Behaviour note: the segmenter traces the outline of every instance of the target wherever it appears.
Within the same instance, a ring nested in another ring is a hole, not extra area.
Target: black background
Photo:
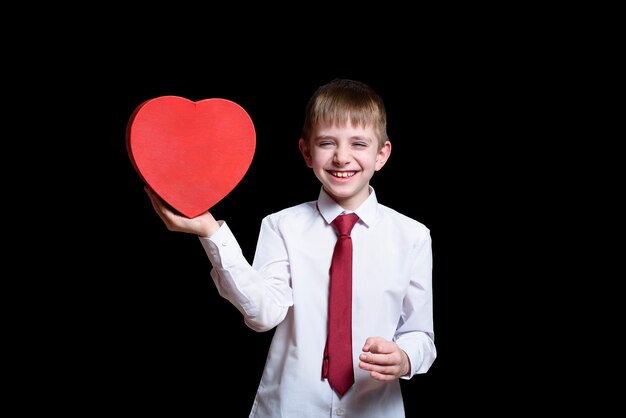
[[[594,412],[621,398],[610,379],[618,362],[611,355],[622,323],[606,325],[619,316],[621,292],[612,288],[619,281],[619,246],[621,157],[618,117],[616,31],[609,15],[578,8],[536,8],[444,5],[441,10],[361,7],[344,12],[339,5],[303,5],[301,9],[264,4],[259,8],[214,3],[200,7],[67,9],[55,4],[8,17],[14,24],[3,53],[4,142],[4,213],[6,332],[8,398],[24,412],[35,409],[77,416],[135,414],[247,416],[263,368],[271,333],[257,334],[246,327],[236,309],[219,297],[208,275],[210,266],[196,237],[169,232],[155,214],[126,152],[125,131],[130,115],[143,101],[167,94],[197,100],[219,96],[240,103],[252,117],[257,133],[257,150],[250,170],[233,192],[212,209],[216,217],[227,219],[248,257],[252,257],[261,218],[270,212],[317,197],[319,185],[296,149],[305,105],[315,88],[337,76],[369,82],[386,100],[393,151],[389,162],[372,180],[380,201],[424,223],[432,233],[435,339],[439,355],[429,372],[402,383],[408,417],[426,414],[554,412],[591,406]]]

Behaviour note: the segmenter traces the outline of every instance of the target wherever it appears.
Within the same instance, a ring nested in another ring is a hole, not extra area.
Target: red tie
[[[328,317],[328,336],[324,354],[322,377],[327,378],[330,384],[340,397],[354,384],[354,377],[352,355],[352,256],[352,241],[350,235],[351,230],[359,218],[355,213],[344,215],[338,216],[332,224],[338,232],[338,237],[331,262]]]

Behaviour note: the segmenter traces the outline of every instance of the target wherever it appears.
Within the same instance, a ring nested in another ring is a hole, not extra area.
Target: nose
[[[338,165],[344,165],[348,163],[349,163],[351,157],[350,156],[350,152],[348,147],[346,146],[338,146],[336,149],[335,154],[334,152],[333,162]]]

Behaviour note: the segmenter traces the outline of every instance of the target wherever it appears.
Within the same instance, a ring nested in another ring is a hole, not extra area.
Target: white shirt
[[[405,378],[427,371],[436,358],[432,310],[432,255],[430,231],[421,223],[378,203],[374,190],[370,186],[370,196],[355,212],[360,218],[351,233],[353,244],[353,351],[355,383],[342,398],[338,397],[325,379],[321,378],[323,353],[327,334],[329,271],[332,254],[337,237],[330,222],[344,210],[321,189],[318,200],[297,205],[269,215],[263,218],[252,267],[246,260],[234,236],[225,221],[212,237],[200,240],[213,266],[211,274],[220,295],[228,300],[243,314],[245,322],[250,328],[260,332],[276,327],[265,367],[250,414],[250,418],[314,418],[336,416],[367,418],[403,418],[405,414],[399,380],[384,382],[376,381],[358,367],[358,357],[367,337],[379,336],[396,342],[410,357],[411,371]]]

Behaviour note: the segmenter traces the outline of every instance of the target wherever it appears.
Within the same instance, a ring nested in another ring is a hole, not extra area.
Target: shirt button
[[[335,411],[335,415],[340,416],[344,416],[345,414],[345,410],[341,408],[337,408]]]
[[[227,239],[226,239],[222,241],[222,246],[224,246],[224,247],[229,245],[230,241]]]

